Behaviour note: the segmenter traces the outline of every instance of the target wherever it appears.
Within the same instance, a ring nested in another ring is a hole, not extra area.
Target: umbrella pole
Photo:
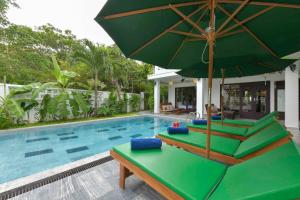
[[[223,95],[224,87],[224,81],[225,77],[224,72],[224,68],[222,68],[222,84],[221,89],[222,87],[221,92],[221,122],[223,127],[224,119],[224,93]]]
[[[213,68],[214,62],[214,52],[215,32],[215,0],[210,0],[210,2],[209,6],[211,11],[210,14],[210,27],[208,36],[209,52],[209,61],[208,80],[208,111],[207,116],[208,120],[207,131],[206,152],[206,157],[209,158],[210,156],[210,146],[211,126],[211,103],[212,83]]]

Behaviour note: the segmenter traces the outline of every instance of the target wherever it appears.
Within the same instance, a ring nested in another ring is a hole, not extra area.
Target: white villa
[[[224,109],[234,117],[253,119],[257,119],[270,112],[277,111],[280,113],[280,118],[285,121],[285,125],[290,128],[294,128],[299,129],[299,88],[300,59],[294,65],[287,67],[284,71],[268,74],[238,78],[231,78],[225,79],[224,92]],[[183,77],[177,74],[178,70],[169,70],[159,67],[155,67],[155,72],[147,78],[154,81],[154,113],[161,113],[161,103],[172,104],[174,109],[186,112],[197,111],[202,118],[206,113],[205,104],[207,104],[207,79],[203,78],[198,79],[194,79]],[[216,107],[220,108],[221,92],[221,79],[213,79],[213,85],[212,102]],[[160,95],[160,84],[168,84],[168,102],[161,102]]]

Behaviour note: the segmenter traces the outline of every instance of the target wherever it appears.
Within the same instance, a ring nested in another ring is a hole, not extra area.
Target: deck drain
[[[0,194],[0,200],[6,200],[17,196],[30,191],[49,184],[67,177],[78,173],[94,167],[105,163],[114,159],[110,156],[103,158],[86,164],[72,169],[66,171],[40,180],[34,182],[8,191],[1,193]]]

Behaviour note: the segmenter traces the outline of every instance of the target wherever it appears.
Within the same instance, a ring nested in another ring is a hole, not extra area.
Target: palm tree
[[[105,47],[101,45],[95,44],[88,40],[84,40],[84,45],[85,43],[86,48],[79,52],[76,52],[76,56],[78,60],[84,63],[92,69],[94,78],[94,113],[95,117],[97,115],[98,103],[98,98],[99,72],[104,71],[105,67],[105,60],[106,56]]]

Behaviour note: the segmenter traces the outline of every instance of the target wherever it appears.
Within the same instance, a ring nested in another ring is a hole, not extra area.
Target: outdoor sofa
[[[229,164],[236,164],[252,158],[262,154],[287,143],[291,140],[291,135],[279,122],[275,122],[271,124],[271,125],[252,136],[241,142],[239,140],[213,135],[211,137],[211,145],[210,158],[216,160]],[[173,145],[202,156],[205,156],[206,152],[206,134],[201,134],[191,131],[187,134],[169,134],[166,130],[166,132],[159,133],[156,137],[161,139],[164,142],[170,145]]]
[[[278,114],[278,112],[276,111],[272,112],[271,112],[263,117],[256,121],[245,120],[241,120],[225,119],[223,121],[223,125],[226,126],[240,127],[244,128],[248,128],[255,125],[256,124],[268,118],[274,117],[276,118]],[[212,120],[212,123],[215,124],[222,124],[222,121],[220,120]]]
[[[234,127],[218,125],[219,124],[211,124],[211,134],[222,136],[240,140],[242,141],[255,134],[277,121],[274,117],[270,117],[260,121],[253,126],[248,128]],[[192,123],[187,123],[186,127],[187,126],[189,130],[206,134],[207,132],[207,125],[196,125]]]
[[[166,198],[172,200],[184,199],[191,200],[200,200],[204,199],[213,200],[228,200],[247,199],[255,200],[270,199],[274,200],[295,199],[300,198],[300,175],[299,171],[300,167],[300,149],[291,141],[284,145],[267,153],[233,166],[228,167],[227,165],[201,157],[183,150],[167,145],[163,145],[161,149],[131,150],[129,143],[114,147],[110,152],[112,157],[120,162],[120,187],[124,189],[126,177],[134,174]]]

